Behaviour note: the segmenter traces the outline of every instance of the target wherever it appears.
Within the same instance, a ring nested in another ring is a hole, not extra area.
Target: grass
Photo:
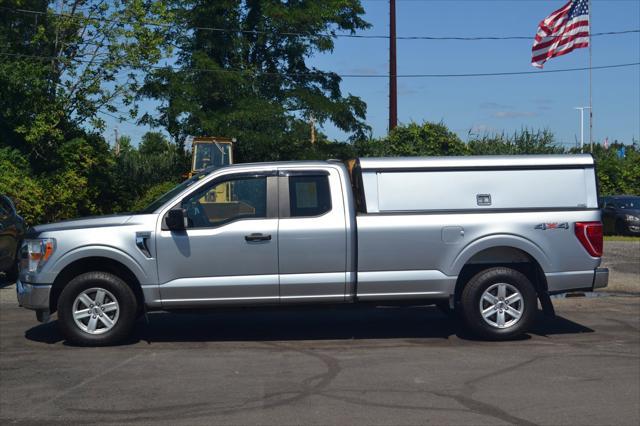
[[[609,235],[611,236],[604,236],[604,241],[625,241],[636,242],[640,242],[640,237],[632,236],[631,236]]]

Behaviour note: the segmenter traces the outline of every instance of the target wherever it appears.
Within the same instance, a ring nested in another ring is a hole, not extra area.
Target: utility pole
[[[585,106],[581,107],[577,107],[573,108],[580,111],[580,152],[583,153],[584,141],[584,110],[587,109],[591,110],[591,107]],[[591,143],[591,152],[593,152],[593,146]]]
[[[389,131],[390,131],[397,127],[397,78],[396,55],[396,23],[395,0],[390,0],[390,57],[389,66],[390,64],[389,73]]]
[[[311,136],[311,144],[314,145],[316,141],[315,124],[315,120],[313,116],[310,117]]]

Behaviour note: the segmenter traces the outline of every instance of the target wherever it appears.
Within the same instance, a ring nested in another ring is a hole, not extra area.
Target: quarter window
[[[222,182],[218,181],[200,190],[183,200],[181,207],[187,210],[188,228],[208,228],[220,226],[229,222],[242,219],[265,218],[266,214],[267,193],[266,186],[266,177],[247,177],[227,180]]]
[[[331,199],[329,185],[327,176],[290,176],[289,181],[290,211],[290,217],[300,217],[319,216],[331,210]]]

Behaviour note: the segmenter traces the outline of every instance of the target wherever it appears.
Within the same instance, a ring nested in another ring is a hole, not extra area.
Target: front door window
[[[198,191],[183,201],[181,207],[187,210],[188,228],[214,228],[237,220],[248,219],[266,218],[267,192],[266,177],[244,177],[214,183]]]

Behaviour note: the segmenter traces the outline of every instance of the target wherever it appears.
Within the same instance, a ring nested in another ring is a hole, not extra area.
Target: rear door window
[[[306,176],[289,176],[289,183],[290,211],[290,217],[310,217],[323,215],[331,210],[331,198],[328,179],[328,176],[320,175],[310,175]]]

